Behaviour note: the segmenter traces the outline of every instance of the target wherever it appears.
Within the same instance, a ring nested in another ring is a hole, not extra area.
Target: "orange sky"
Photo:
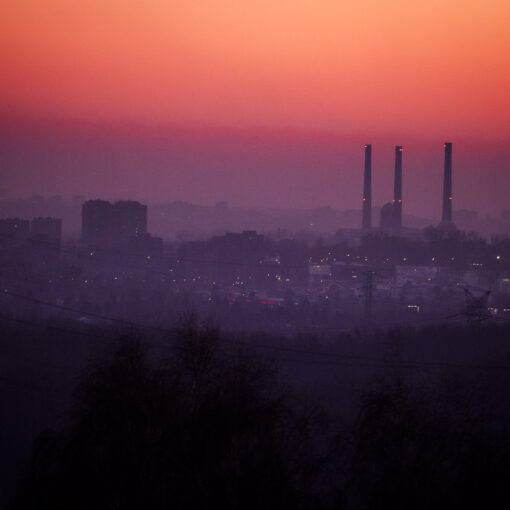
[[[287,127],[376,136],[410,136],[510,140],[510,1],[504,0],[7,0],[0,3],[0,112],[18,114],[195,126]]]

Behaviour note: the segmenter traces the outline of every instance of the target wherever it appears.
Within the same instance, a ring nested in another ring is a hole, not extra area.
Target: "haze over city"
[[[0,468],[0,510],[111,509],[349,510],[502,508],[509,505],[510,453],[510,122],[510,3],[506,0],[107,0],[21,0],[0,3]]]

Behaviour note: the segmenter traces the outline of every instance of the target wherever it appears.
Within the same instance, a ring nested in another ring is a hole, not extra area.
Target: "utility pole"
[[[466,306],[462,313],[467,318],[469,325],[481,325],[483,321],[492,318],[491,314],[487,313],[488,302],[490,294],[490,291],[486,291],[481,297],[475,297],[466,287],[464,290],[466,302]]]
[[[488,302],[491,291],[486,291],[482,296],[476,297],[468,288],[464,288],[466,304],[463,310],[458,313],[451,315],[446,318],[451,319],[464,316],[470,326],[476,326],[480,327],[484,321],[493,318],[492,314],[487,313]]]

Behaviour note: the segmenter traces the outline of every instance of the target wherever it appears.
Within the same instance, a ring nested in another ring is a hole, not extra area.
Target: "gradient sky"
[[[0,3],[0,106],[3,158],[1,186],[12,196],[36,191],[67,194],[126,195],[159,200],[181,199],[208,203],[223,199],[251,205],[316,206],[328,204],[338,208],[359,207],[363,142],[374,143],[375,204],[391,199],[392,145],[405,144],[405,189],[407,210],[416,214],[439,216],[442,141],[454,141],[454,205],[493,213],[505,208],[509,189],[510,93],[510,1],[504,0],[7,0]]]

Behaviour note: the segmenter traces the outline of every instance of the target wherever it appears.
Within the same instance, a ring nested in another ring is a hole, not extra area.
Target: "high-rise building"
[[[132,237],[137,237],[147,233],[147,206],[135,201],[119,201],[112,205],[112,235],[114,242],[119,243],[127,242]]]
[[[362,229],[371,229],[371,212],[372,205],[371,182],[371,177],[372,167],[371,163],[372,157],[372,148],[371,144],[365,144],[364,148],[365,152],[364,167],[364,182],[362,202],[363,202],[362,217]]]
[[[29,221],[24,219],[18,218],[2,218],[0,221],[0,237],[15,238],[28,237],[29,233]]]
[[[31,223],[31,234],[37,236],[44,236],[56,240],[60,240],[62,232],[62,220],[58,218],[46,217],[41,217],[37,218],[34,218]]]
[[[97,247],[114,248],[127,243],[131,237],[135,237],[143,235],[147,233],[147,206],[135,201],[118,201],[112,205],[110,202],[102,200],[91,200],[84,203],[82,207],[82,240],[85,245],[91,247]]]
[[[82,241],[85,246],[90,247],[100,247],[111,248],[112,214],[112,206],[110,202],[103,200],[90,200],[83,203],[82,208]]]

